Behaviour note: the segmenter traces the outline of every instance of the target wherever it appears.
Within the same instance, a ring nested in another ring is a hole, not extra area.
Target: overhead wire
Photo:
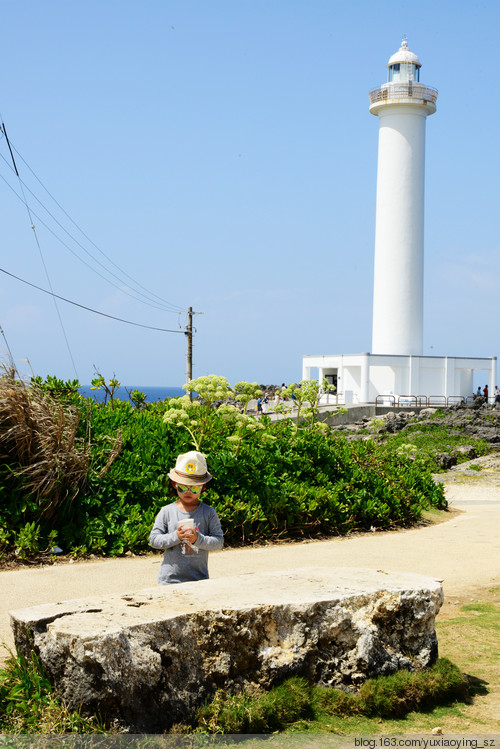
[[[9,356],[11,364],[15,367],[14,360],[9,344],[4,331],[1,325],[0,326],[0,332],[5,342],[6,346]]]
[[[145,291],[151,296],[156,298],[163,303],[173,308],[176,312],[180,311],[184,313],[185,309],[169,302],[161,297],[150,291],[114,262],[86,233],[74,220],[52,194],[13,145],[15,152],[23,162],[29,171],[57,206],[92,246],[118,270],[124,275]]]
[[[122,286],[117,285],[100,273],[88,263],[73,249],[31,208],[31,212],[44,227],[72,254],[83,264],[105,281],[116,288],[122,293],[138,301],[154,308],[169,312],[184,313],[184,309],[165,300],[147,289],[133,279],[109,258],[89,239],[99,252],[122,273],[147,292],[148,296],[139,290],[133,288],[100,261],[75,238],[61,223],[19,176],[20,182],[59,227],[90,257],[107,273],[114,277]],[[0,173],[0,177],[19,200],[25,204],[25,197],[21,197],[9,182]],[[5,162],[8,168],[12,168],[1,153],[0,158]],[[123,289],[123,283],[133,294],[129,293]],[[139,294],[144,299],[139,299],[135,294]],[[162,306],[155,301],[152,297],[160,301]],[[56,200],[50,196],[54,201],[60,207]],[[60,209],[67,215],[63,208]],[[67,217],[74,223],[72,219]]]
[[[78,379],[76,367],[57,302],[59,300],[98,315],[130,325],[156,331],[186,335],[186,331],[181,328],[180,318],[178,322],[179,329],[175,330],[148,325],[129,320],[97,310],[57,294],[54,292],[33,219],[34,217],[72,254],[93,272],[123,293],[135,300],[162,311],[176,312],[180,316],[188,313],[185,309],[166,300],[146,288],[119,266],[100,249],[74,220],[50,192],[9,139],[3,120],[0,113],[0,136],[4,136],[11,156],[12,166],[0,153],[0,156],[9,169],[15,173],[20,187],[21,196],[1,173],[1,178],[26,208],[50,291],[38,286],[0,267],[0,272],[52,297],[75,373]],[[64,215],[85,239],[120,273],[131,281],[138,288],[134,288],[108,268],[73,235],[31,189],[20,176],[14,155],[14,151],[39,184]],[[28,203],[26,191],[32,196],[53,221],[81,250],[107,273],[120,282],[118,286],[92,266],[63,240],[60,235],[38,215]],[[5,341],[11,360],[14,361],[4,332],[0,325],[0,331]]]
[[[31,209],[31,214],[36,217],[37,221],[47,229],[55,238],[61,244],[83,264],[87,267],[94,273],[124,294],[135,300],[143,303],[158,310],[172,312],[172,311],[177,312],[177,310],[170,310],[162,306],[149,302],[145,302],[142,300],[124,290],[123,287],[119,286],[104,276],[82,258],[65,242],[54,231],[40,216]],[[5,180],[4,176],[0,174],[0,178],[22,203],[23,202],[22,198],[10,184]]]
[[[10,145],[3,119],[0,114],[2,129],[11,154],[16,174],[18,178],[29,220],[32,228],[42,264],[44,269],[47,281],[52,293],[54,305],[68,352],[75,374],[78,380],[78,374],[75,362],[63,322],[52,287],[51,281],[36,230],[32,217],[29,206],[25,197],[24,190]]]
[[[185,332],[181,330],[166,329],[139,323],[121,318],[99,311],[56,294],[51,289],[50,291],[28,281],[10,272],[3,268],[0,268],[0,272],[44,293],[75,306],[86,310],[95,314],[125,323],[134,326],[162,332],[175,333],[179,334],[180,333],[185,335]]]

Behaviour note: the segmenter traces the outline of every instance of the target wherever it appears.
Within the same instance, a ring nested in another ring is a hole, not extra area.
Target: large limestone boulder
[[[234,692],[249,685],[270,686],[295,673],[320,684],[352,688],[371,676],[432,665],[438,654],[434,619],[443,601],[442,589],[438,581],[414,574],[346,568],[304,568],[281,572],[251,574],[147,589],[125,595],[60,602],[10,612],[17,650],[28,656],[34,648],[58,693],[70,708],[82,707],[85,712],[97,712],[136,733],[163,731],[176,722],[190,721],[199,705],[221,687]]]

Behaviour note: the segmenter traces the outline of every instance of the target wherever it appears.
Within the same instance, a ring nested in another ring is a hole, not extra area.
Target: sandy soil
[[[465,599],[479,600],[500,583],[500,456],[487,456],[470,462],[448,472],[443,478],[451,511],[445,521],[413,529],[394,532],[370,533],[315,542],[271,545],[266,547],[226,550],[210,555],[210,577],[219,577],[269,570],[279,570],[308,566],[348,566],[421,573],[443,581],[446,600],[440,616],[450,616]],[[33,605],[109,593],[126,593],[155,584],[161,557],[159,553],[140,557],[66,564],[59,563],[45,567],[28,568],[0,571],[0,660],[4,659],[14,646],[8,611]],[[479,471],[471,469],[471,465],[481,466]]]

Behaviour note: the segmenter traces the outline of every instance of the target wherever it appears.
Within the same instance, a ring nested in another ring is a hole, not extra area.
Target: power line
[[[23,199],[39,253],[40,257],[45,273],[47,281],[52,292],[52,284],[45,261],[40,244],[29,206],[26,199],[23,186],[9,141],[5,126],[2,119],[1,125],[6,141],[8,145],[15,171],[18,178]],[[52,296],[54,305],[61,329],[76,377],[78,378],[78,374],[75,362],[66,332],[63,322],[56,300],[56,296],[52,293]]]
[[[176,312],[185,312],[185,309],[171,303],[147,289],[134,278],[116,264],[85,232],[74,220],[52,194],[32,169],[13,145],[13,149],[33,176],[58,207],[71,222],[99,253],[104,257],[118,270],[124,275],[149,294],[168,306],[174,307]]]
[[[15,366],[13,356],[7,339],[3,329],[0,324],[0,332],[4,339],[7,349],[9,355],[10,361],[15,368]]]
[[[108,273],[134,293],[145,298],[141,299],[129,293],[109,279],[104,276],[89,264],[56,233],[36,212],[31,209],[32,214],[65,248],[94,273],[118,290],[122,293],[148,306],[165,311],[177,313],[182,312],[184,314],[185,310],[172,304],[152,293],[148,291],[149,297],[155,297],[162,302],[161,306],[150,298],[147,302],[148,297],[140,291],[132,288],[96,258],[68,231],[48,209],[25,183],[19,178],[20,182],[53,220],[81,249]],[[21,197],[1,173],[0,177],[19,200],[25,205],[27,205],[25,197]],[[12,169],[2,154],[0,154],[0,158]],[[129,277],[126,273],[113,263],[123,274]],[[136,282],[138,286],[142,286]]]
[[[78,303],[58,295],[53,292],[38,286],[9,272],[0,267],[0,271],[9,276],[23,283],[44,293],[63,301],[75,306],[105,317],[131,325],[157,331],[181,334],[186,335],[185,331],[181,330],[174,330],[161,328],[138,323],[120,318],[94,309]]]
[[[0,130],[4,135],[8,145],[15,172],[20,182],[52,219],[81,249],[107,272],[117,279],[121,283],[125,283],[131,291],[134,291],[152,302],[156,300],[156,304],[161,303],[167,311],[186,313],[185,309],[166,300],[145,287],[116,263],[93,241],[55,198],[8,138],[4,123],[1,121]],[[130,280],[137,287],[143,290],[146,294],[131,287],[103,264],[87,249],[81,243],[54,215],[49,209],[21,179],[14,158],[13,151],[19,157],[28,170],[55,204],[81,234],[102,256],[124,276]],[[37,216],[40,221],[53,233],[56,238],[82,262],[87,265],[83,259],[75,253]],[[8,167],[13,169],[6,159],[0,155]],[[14,194],[21,200],[23,199],[13,190]],[[12,188],[7,181],[3,178],[7,185]],[[101,276],[105,280],[112,284],[108,279]],[[92,267],[87,266],[98,274]]]
[[[122,293],[133,299],[153,308],[166,312],[176,312],[176,310],[172,310],[165,307],[142,300],[132,294],[130,294],[122,288],[104,276],[100,273],[82,258],[67,244],[61,239],[47,223],[43,221],[39,215],[33,211],[31,211],[32,216],[35,216],[38,222],[43,226],[73,255],[90,270]],[[6,180],[0,173],[0,177],[21,202],[23,202],[21,197],[10,184]]]

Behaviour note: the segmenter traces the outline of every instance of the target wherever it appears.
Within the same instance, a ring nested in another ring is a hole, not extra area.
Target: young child
[[[178,456],[175,467],[168,474],[177,495],[177,500],[163,507],[157,516],[149,538],[149,543],[153,548],[165,550],[157,581],[162,584],[180,583],[208,578],[208,551],[222,549],[223,543],[223,535],[218,515],[214,509],[199,500],[212,476],[208,471],[204,456],[200,452],[192,451]]]

